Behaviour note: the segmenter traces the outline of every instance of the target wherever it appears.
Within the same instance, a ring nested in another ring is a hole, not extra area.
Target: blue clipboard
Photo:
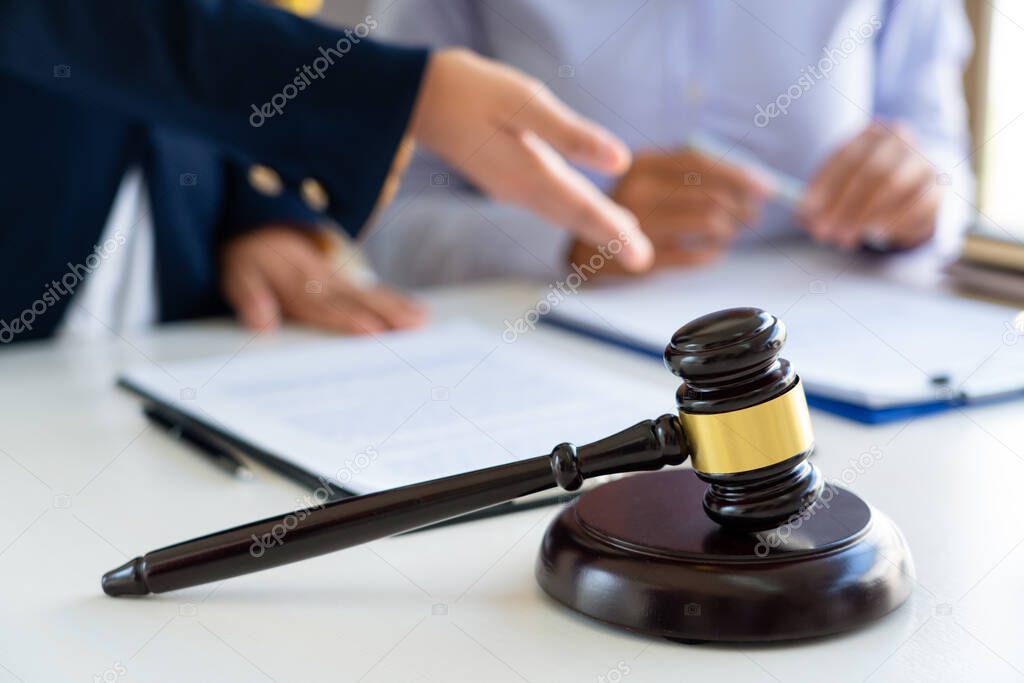
[[[982,401],[970,401],[965,397],[954,397],[950,399],[898,405],[884,408],[872,408],[823,396],[807,391],[807,399],[809,406],[859,423],[876,425],[905,420],[937,413],[972,404],[997,402],[1015,396],[1024,395],[1023,392]],[[652,359],[662,360],[661,351],[611,333],[605,330],[551,315],[545,315],[540,318],[541,323],[602,342]]]

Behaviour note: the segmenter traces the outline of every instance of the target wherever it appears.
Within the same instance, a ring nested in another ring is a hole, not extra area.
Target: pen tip
[[[143,576],[142,568],[143,558],[138,557],[104,574],[101,580],[101,584],[105,593],[110,596],[131,595],[145,595],[150,592]]]

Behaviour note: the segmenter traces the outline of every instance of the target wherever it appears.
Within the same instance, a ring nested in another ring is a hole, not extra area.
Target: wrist
[[[430,52],[422,75],[419,89],[407,130],[407,135],[429,147],[433,134],[433,115],[437,107],[436,102],[444,97],[443,88],[445,72],[450,69],[449,65],[462,54],[470,54],[465,48],[444,48]]]

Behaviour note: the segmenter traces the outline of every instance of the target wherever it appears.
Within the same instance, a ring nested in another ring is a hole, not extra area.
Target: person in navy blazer
[[[156,239],[155,264],[160,319],[170,321],[227,313],[218,285],[218,247],[234,236],[272,224],[285,224],[312,230],[320,217],[293,194],[282,192],[273,197],[260,192],[248,182],[247,170],[202,139],[167,127],[149,125],[118,114],[101,105],[63,96],[14,79],[0,79],[0,100],[7,103],[0,115],[0,141],[7,178],[0,190],[0,267],[5,285],[0,292],[0,317],[8,326],[49,289],[44,283],[63,280],[71,270],[68,264],[84,263],[84,257],[93,251],[126,166],[138,163],[146,179]],[[71,298],[54,289],[53,305],[29,323],[31,328],[16,336],[20,340],[48,336],[57,326]],[[78,284],[76,274],[67,284]]]
[[[645,268],[652,253],[633,216],[607,199],[563,158],[610,174],[624,171],[630,160],[623,144],[602,129],[570,112],[538,81],[460,49],[436,51],[386,46],[369,39],[372,17],[355,29],[335,30],[248,0],[0,0],[0,145],[5,176],[0,191],[0,258],[0,342],[52,335],[75,291],[55,291],[53,285],[95,250],[127,168],[143,169],[154,224],[159,320],[172,321],[224,312],[221,288],[251,326],[269,326],[282,314],[322,325],[338,309],[363,322],[353,328],[372,332],[374,307],[395,311],[395,321],[377,311],[382,328],[417,319],[416,309],[385,293],[365,293],[339,279],[329,305],[311,306],[301,263],[309,253],[299,253],[286,268],[272,266],[274,246],[291,250],[298,243],[281,240],[282,226],[298,234],[327,216],[353,236],[392,189],[415,141],[457,167],[486,194],[526,206],[596,244],[616,244],[616,257],[628,267]],[[221,284],[220,247],[244,240],[252,230],[266,230],[271,247],[260,250],[260,239],[232,251],[243,263],[232,266],[238,282]]]

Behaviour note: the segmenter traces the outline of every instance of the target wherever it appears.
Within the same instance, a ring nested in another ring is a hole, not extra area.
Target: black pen
[[[236,478],[243,480],[253,479],[253,473],[239,458],[201,432],[191,429],[175,420],[155,405],[150,404],[143,407],[143,413],[150,421],[166,430],[169,435],[190,445],[214,465]]]

